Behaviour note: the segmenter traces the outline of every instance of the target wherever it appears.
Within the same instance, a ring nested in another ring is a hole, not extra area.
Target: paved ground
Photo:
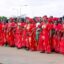
[[[48,54],[36,52],[27,51],[23,49],[12,48],[8,47],[0,47],[0,63],[5,64],[64,64],[64,55],[54,53],[50,54]]]

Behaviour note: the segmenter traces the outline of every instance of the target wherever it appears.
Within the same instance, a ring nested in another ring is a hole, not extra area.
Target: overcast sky
[[[46,15],[50,16],[51,15],[56,16],[60,17],[58,16],[63,16],[64,14],[64,0],[0,0],[0,17],[2,15],[3,17],[3,15],[8,17],[11,16],[24,15],[32,17],[35,16],[41,16]]]

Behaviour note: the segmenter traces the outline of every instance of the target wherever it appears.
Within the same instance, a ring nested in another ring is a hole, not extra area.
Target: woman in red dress
[[[10,18],[10,22],[8,23],[7,34],[7,41],[8,45],[12,47],[13,46],[15,46],[15,33],[16,27],[16,23],[15,23],[13,18]]]
[[[60,41],[60,45],[59,52],[62,54],[64,54],[64,32],[63,34]]]
[[[64,23],[63,21],[62,27],[61,34],[62,32],[60,43],[60,49],[59,49],[61,54],[64,54]]]
[[[22,46],[21,40],[22,36],[22,34],[20,33],[22,33],[20,28],[22,27],[20,27],[21,23],[19,22],[18,21],[15,33],[15,46],[20,49]]]
[[[0,46],[3,46],[4,45],[6,41],[5,36],[5,31],[4,30],[5,26],[3,22],[1,20],[0,23]]]
[[[35,51],[36,49],[37,44],[36,41],[36,24],[32,22],[34,22],[33,19],[30,18],[29,21],[27,21],[26,27],[28,40],[28,46],[30,50]],[[27,46],[27,43],[26,44]]]
[[[50,41],[49,42],[50,36],[49,38],[50,33],[48,29],[49,29],[48,22],[47,23],[43,22],[41,24],[42,29],[39,36],[38,46],[38,50],[42,52],[50,53],[51,52],[51,48]]]

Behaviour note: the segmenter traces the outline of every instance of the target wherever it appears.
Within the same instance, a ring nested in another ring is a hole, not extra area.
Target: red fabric
[[[53,24],[48,23],[46,29],[47,27],[47,29],[49,32],[52,28],[53,30]]]
[[[59,53],[60,45],[60,41],[61,37],[57,35],[57,43],[55,51]]]
[[[22,47],[28,47],[28,45],[25,45],[28,43],[27,36],[26,23],[24,23],[24,22],[20,24],[21,29],[18,30],[20,31],[16,31],[20,33],[17,34],[18,38],[18,41],[20,41],[17,45],[17,46]],[[18,35],[18,34],[19,34],[20,35]]]
[[[64,54],[64,37],[62,37],[60,43],[60,50],[59,48],[60,53]]]
[[[4,45],[6,40],[5,39],[5,35],[4,28],[4,24],[2,23],[0,23],[0,46],[3,46]]]
[[[54,16],[53,21],[58,21],[59,18],[55,17]]]
[[[5,38],[7,42],[8,40],[8,32],[9,26],[8,28],[8,23],[6,23],[5,26]],[[7,44],[7,43],[8,42],[4,43]]]
[[[21,40],[22,36],[20,29],[17,27],[15,34],[15,45],[17,48],[21,48],[22,46]]]
[[[21,39],[22,43],[22,47],[27,47],[27,49],[29,45],[28,44],[27,36],[27,32],[26,29],[23,29],[22,34],[22,41]]]
[[[15,26],[16,28],[16,23],[12,22],[8,24],[8,26],[7,31],[8,29],[7,41],[9,46],[15,46],[15,40],[14,42],[15,36],[15,32],[14,31],[16,30]]]
[[[58,44],[58,40],[57,35],[54,35],[52,41],[52,49],[56,51],[57,53],[59,42]]]
[[[16,34],[16,38],[15,36],[16,40],[15,38],[16,42],[15,45],[17,45],[15,46],[19,48],[24,47],[28,47],[28,43],[27,36],[26,24],[26,23],[24,22],[20,23],[19,27],[20,25],[19,29],[17,25]]]
[[[48,22],[53,22],[53,18],[48,18]]]
[[[39,38],[38,45],[37,49],[41,51],[46,51],[44,52],[50,53],[51,51],[51,49],[49,39],[49,33],[47,29],[49,28],[47,27],[43,29],[40,34]],[[47,26],[47,25],[46,24],[46,26]]]
[[[53,30],[54,28],[57,32],[57,25],[53,24]]]
[[[29,24],[29,28],[27,28],[28,27],[28,23],[26,28],[27,30],[28,36],[29,49],[32,50],[36,50],[36,38],[35,40],[36,35],[36,31],[35,27],[36,29],[36,24]]]
[[[57,31],[61,31],[62,29],[62,24],[58,24],[57,27]]]

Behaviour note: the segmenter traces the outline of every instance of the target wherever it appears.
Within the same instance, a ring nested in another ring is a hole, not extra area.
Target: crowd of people
[[[25,48],[27,50],[34,51],[38,51],[42,53],[49,53],[54,52],[64,54],[64,17],[59,17],[61,18],[50,16],[51,17],[47,17],[46,15],[42,17],[36,17],[32,18],[28,17],[22,18],[12,18],[12,17],[8,19],[5,18],[1,19],[0,17],[0,46],[6,46],[4,45],[8,46],[7,45],[11,47],[17,47],[19,49]]]

